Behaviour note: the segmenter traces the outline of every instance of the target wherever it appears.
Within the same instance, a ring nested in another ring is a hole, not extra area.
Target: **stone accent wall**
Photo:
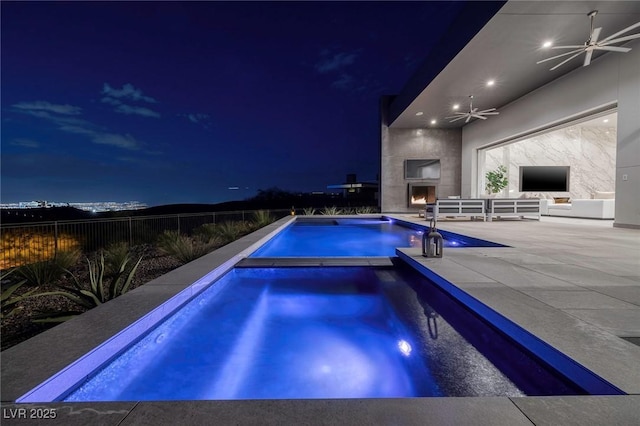
[[[615,191],[616,156],[616,126],[607,126],[589,127],[579,124],[487,151],[485,159],[485,171],[496,169],[501,163],[508,167],[509,187],[501,196],[518,197],[522,194],[519,190],[519,166],[570,166],[570,191],[566,193],[551,193],[543,195],[558,196],[568,196],[573,199],[591,199],[595,191],[610,192]]]

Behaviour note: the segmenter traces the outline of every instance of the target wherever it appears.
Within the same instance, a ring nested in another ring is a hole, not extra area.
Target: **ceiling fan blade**
[[[594,47],[594,50],[599,50],[610,51],[627,53],[632,49],[630,48],[619,47],[613,46],[598,46]]]
[[[582,52],[578,53],[576,53],[576,54],[563,61],[550,69],[550,71],[552,71],[556,69],[562,65],[568,62],[581,54]]]
[[[471,115],[469,115],[466,120],[465,123],[469,123],[470,119],[471,119]]]
[[[445,119],[458,119],[466,117],[467,114],[465,113],[457,113],[456,115],[450,116],[445,117]]]
[[[472,117],[480,119],[485,120],[488,118],[481,115],[474,115],[476,114],[472,115]]]
[[[461,119],[465,118],[465,116],[460,116],[458,117],[457,117],[452,120],[450,120],[450,122],[454,122]],[[451,118],[450,116],[449,118]]]
[[[565,56],[573,54],[577,52],[578,52],[578,54],[582,53],[584,50],[584,48],[579,48],[581,49],[578,49],[568,52],[555,56],[536,62],[538,64],[551,60],[559,58]],[[574,57],[577,56],[576,54]]]
[[[605,39],[601,40],[601,43],[606,42],[613,39],[618,36],[632,30],[633,29],[640,27],[640,22],[638,22],[616,33],[611,35]]]
[[[593,43],[597,43],[597,41],[602,30],[602,28],[600,27],[594,29],[592,35],[591,33],[590,42]]]
[[[491,109],[481,110],[483,111],[478,111],[478,113],[486,113],[491,111],[495,111],[497,109],[495,108],[489,108]]]
[[[587,66],[590,64],[593,52],[593,50],[588,50],[586,53],[583,65],[584,66],[586,67]]]
[[[617,43],[634,39],[639,38],[640,38],[640,33],[632,35],[631,35],[619,38],[620,39],[609,40],[605,42],[603,41],[599,43],[598,42],[598,46],[605,46],[610,44]]]
[[[495,111],[497,112],[479,112],[483,115],[499,115],[499,112]]]
[[[564,46],[555,46],[549,47],[552,49],[572,48],[584,48],[584,45],[566,45]]]

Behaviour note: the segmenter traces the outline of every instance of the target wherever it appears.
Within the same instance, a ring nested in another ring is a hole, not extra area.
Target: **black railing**
[[[248,221],[252,219],[255,210],[238,211],[130,217],[103,219],[54,221],[23,224],[7,224],[0,227],[1,248],[0,261],[0,269],[5,269],[55,258],[58,252],[79,249],[86,252],[94,251],[114,243],[125,242],[131,245],[154,244],[159,235],[166,231],[177,231],[183,234],[191,234],[193,230],[205,224],[212,224],[231,221]],[[275,220],[292,213],[288,210],[266,210]]]

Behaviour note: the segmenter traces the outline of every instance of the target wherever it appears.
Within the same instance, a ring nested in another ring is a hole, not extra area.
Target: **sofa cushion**
[[[571,210],[572,205],[570,204],[565,203],[563,204],[554,204],[548,205],[548,210]]]

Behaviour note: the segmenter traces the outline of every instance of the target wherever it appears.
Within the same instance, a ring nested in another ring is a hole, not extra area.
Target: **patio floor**
[[[2,353],[2,392],[3,424],[102,424],[106,425],[149,424],[454,424],[592,425],[637,424],[640,414],[640,349],[636,344],[640,339],[640,230],[612,228],[610,221],[558,219],[543,217],[541,221],[503,220],[491,222],[443,221],[438,224],[440,229],[506,244],[509,248],[446,248],[442,259],[424,259],[417,249],[402,249],[405,253],[626,392],[629,396],[364,399],[339,400],[181,401],[89,403],[13,404],[16,398],[130,323],[136,320],[220,264],[232,264],[243,258],[249,249],[291,219],[286,218],[151,282],[113,301]],[[56,419],[29,419],[30,408],[55,408]],[[425,220],[411,215],[390,215],[426,225]],[[19,418],[18,408],[26,408],[25,418]]]

